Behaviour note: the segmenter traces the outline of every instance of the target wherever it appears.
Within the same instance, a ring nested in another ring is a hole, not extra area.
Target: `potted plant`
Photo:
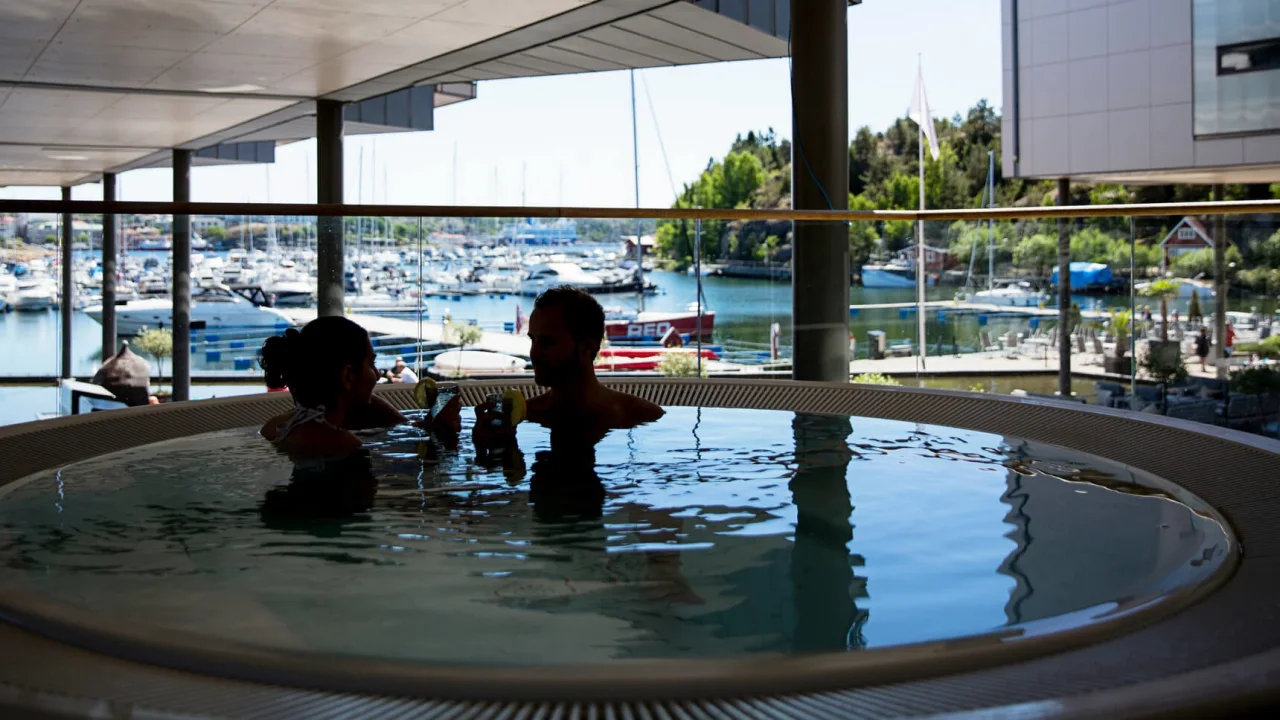
[[[459,368],[463,367],[462,357],[462,353],[469,345],[473,345],[477,343],[482,339],[483,335],[481,330],[478,326],[469,324],[451,324],[448,329],[448,334],[459,346],[459,355],[458,364]],[[458,375],[464,374],[461,370]]]
[[[1157,351],[1153,345],[1139,362],[1139,367],[1149,378],[1160,385],[1162,393],[1161,404],[1165,404],[1169,387],[1186,380],[1188,375],[1183,359],[1180,353],[1171,354]]]
[[[1179,283],[1171,279],[1158,279],[1148,284],[1140,293],[1145,297],[1158,300],[1160,304],[1161,321],[1160,341],[1151,343],[1150,352],[1154,354],[1160,354],[1165,356],[1165,364],[1172,365],[1175,355],[1180,362],[1181,351],[1179,342],[1169,340],[1169,325],[1168,304],[1169,300],[1175,299],[1180,295],[1181,288]]]
[[[1112,356],[1104,357],[1104,370],[1109,373],[1127,375],[1131,373],[1132,367],[1131,362],[1127,354],[1132,326],[1132,313],[1126,309],[1113,311],[1110,318],[1110,329],[1115,338],[1115,347]]]
[[[172,355],[173,349],[173,338],[171,330],[164,328],[149,329],[143,326],[133,341],[133,346],[157,360],[161,382],[163,378],[163,366],[164,360]],[[161,400],[167,400],[172,394],[163,391],[163,385],[160,381],[160,391],[156,392],[156,397]]]

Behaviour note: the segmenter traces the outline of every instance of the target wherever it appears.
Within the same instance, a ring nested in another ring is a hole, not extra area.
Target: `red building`
[[[1214,239],[1205,226],[1197,219],[1193,217],[1184,217],[1160,243],[1162,254],[1161,267],[1162,271],[1166,270],[1171,262],[1179,256],[1188,253],[1214,247]]]

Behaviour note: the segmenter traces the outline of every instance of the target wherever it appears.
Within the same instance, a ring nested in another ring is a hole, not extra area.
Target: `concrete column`
[[[191,354],[190,343],[191,321],[190,315],[191,303],[191,219],[189,215],[176,215],[172,216],[172,322],[173,344],[172,371],[172,401],[185,401],[190,399],[190,382]],[[173,202],[190,202],[190,176],[192,151],[175,147],[173,151]]]
[[[1059,353],[1060,357],[1058,381],[1059,394],[1063,397],[1071,397],[1071,382],[1072,350],[1071,335],[1065,330],[1068,328],[1071,302],[1071,292],[1069,231],[1070,221],[1061,217],[1058,222],[1058,255],[1059,291],[1058,295],[1059,315]],[[1059,178],[1057,190],[1057,205],[1062,206],[1070,205],[1070,180],[1066,178]]]
[[[69,210],[64,210],[61,215],[61,289],[60,306],[61,328],[61,351],[60,378],[72,378],[72,313],[74,294],[74,286],[72,278],[73,234],[72,230],[73,216]],[[61,190],[61,198],[64,203],[71,202],[71,188],[63,186]]]
[[[846,0],[808,0],[791,4],[793,115],[793,207],[797,209],[848,209],[848,93]],[[794,228],[792,263],[793,293],[793,378],[801,380],[848,382],[849,376],[848,350],[850,261],[847,226],[840,222],[796,222]]]
[[[1215,291],[1213,349],[1212,356],[1217,362],[1217,376],[1225,379],[1228,375],[1227,363],[1223,361],[1226,336],[1226,318],[1228,294],[1225,253],[1227,245],[1226,222],[1226,215],[1215,215],[1214,226],[1214,293]],[[1218,203],[1224,200],[1224,185],[1216,183],[1213,187],[1212,199]]]
[[[343,181],[343,102],[330,100],[316,100],[317,132],[317,203],[340,204],[344,202]],[[342,217],[319,217],[317,235],[317,296],[319,316],[343,315],[344,302],[344,234]]]
[[[116,300],[117,248],[116,214],[104,213],[102,217],[102,314],[101,318],[102,332],[102,357],[104,361],[118,352],[115,304]],[[109,202],[117,199],[116,174],[108,172],[103,174],[103,200]]]

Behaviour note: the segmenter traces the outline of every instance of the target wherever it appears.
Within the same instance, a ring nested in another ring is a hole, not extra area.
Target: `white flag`
[[[909,113],[909,118],[920,125],[927,140],[932,158],[937,162],[939,155],[939,147],[935,127],[931,116],[924,83],[922,69],[919,69],[915,91]]]

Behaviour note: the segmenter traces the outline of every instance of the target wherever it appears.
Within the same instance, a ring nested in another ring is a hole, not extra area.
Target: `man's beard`
[[[553,388],[571,383],[579,378],[584,374],[584,370],[573,357],[555,365],[539,367],[535,365],[535,382],[540,386]]]

